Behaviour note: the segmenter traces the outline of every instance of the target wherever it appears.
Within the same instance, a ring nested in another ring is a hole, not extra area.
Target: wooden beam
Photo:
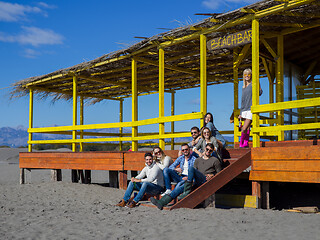
[[[169,65],[168,64],[164,64],[164,68],[167,69],[168,69],[184,73],[186,73],[194,75],[199,75],[199,73],[191,70],[178,67]],[[147,63],[151,65],[158,66],[159,64],[158,62],[143,58],[139,57],[135,57],[136,60],[142,62]]]

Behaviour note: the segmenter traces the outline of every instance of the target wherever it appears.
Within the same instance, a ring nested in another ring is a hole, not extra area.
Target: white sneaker
[[[173,191],[169,189],[168,189],[163,193],[161,195],[162,197],[166,195],[168,195]]]

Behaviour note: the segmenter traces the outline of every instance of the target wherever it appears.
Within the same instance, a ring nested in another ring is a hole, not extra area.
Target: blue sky
[[[134,36],[148,37],[163,32],[160,28],[174,28],[201,20],[206,17],[193,15],[197,13],[218,13],[227,12],[257,1],[251,0],[174,0],[152,1],[143,0],[131,1],[127,0],[113,1],[94,0],[90,1],[79,0],[49,1],[40,2],[27,0],[23,1],[0,1],[0,50],[1,54],[0,63],[0,106],[2,114],[0,121],[0,127],[28,126],[28,97],[9,101],[10,84],[29,77],[40,75],[96,58],[100,56],[126,47],[138,41]],[[229,117],[233,108],[233,84],[224,84],[224,85],[208,87],[208,110],[214,114],[215,124],[220,130],[230,130],[234,127],[229,122]],[[72,125],[72,102],[59,101],[53,104],[48,100],[40,100],[36,99],[34,108],[34,126]],[[118,122],[119,103],[112,101],[104,101],[93,106],[85,107],[85,124],[109,122]],[[200,108],[199,103],[200,89],[193,89],[177,92],[176,97],[176,114],[198,112]],[[139,97],[139,119],[153,118],[158,116],[158,94],[148,96]],[[131,121],[131,98],[124,100],[124,121]],[[199,125],[199,121],[185,121],[177,124],[176,130],[181,131],[186,130],[195,125]],[[170,95],[165,95],[166,105],[165,114],[170,116]],[[140,127],[139,131],[147,131],[158,130],[157,126]],[[267,81],[261,81],[262,86],[267,86]],[[263,97],[260,102],[265,102]],[[169,123],[166,129],[170,128]],[[266,99],[268,94],[264,94]]]

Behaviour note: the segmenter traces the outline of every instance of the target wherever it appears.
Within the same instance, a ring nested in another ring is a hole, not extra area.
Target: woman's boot
[[[250,132],[250,128],[246,131],[245,136],[243,142],[243,143],[242,147],[246,148],[249,147],[249,142]]]
[[[154,205],[158,207],[158,209],[162,210],[164,206],[171,202],[173,199],[170,195],[166,195],[164,196],[159,200],[158,200],[153,197],[150,198],[150,200]]]
[[[242,148],[244,143],[245,136],[246,136],[245,132],[241,132],[240,142],[239,143],[239,147]]]

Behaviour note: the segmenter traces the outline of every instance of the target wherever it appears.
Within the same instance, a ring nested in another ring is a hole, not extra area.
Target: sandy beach
[[[181,209],[170,211],[160,211],[156,209],[142,206],[132,209],[116,207],[115,205],[122,197],[125,191],[107,187],[102,184],[107,182],[107,174],[102,171],[93,173],[93,184],[87,185],[70,182],[70,171],[63,171],[63,182],[50,182],[50,170],[38,170],[32,172],[32,184],[19,185],[19,168],[15,154],[5,154],[0,151],[0,233],[1,239],[212,239],[216,238],[231,239],[320,239],[320,214],[305,214],[271,210],[249,209],[218,209],[214,208],[198,209]]]

